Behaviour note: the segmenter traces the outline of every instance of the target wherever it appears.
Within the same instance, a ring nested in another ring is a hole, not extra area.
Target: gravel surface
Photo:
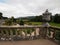
[[[31,40],[25,41],[27,40],[23,41],[0,41],[0,45],[57,45],[57,44],[49,40],[44,39],[40,39],[38,40]]]

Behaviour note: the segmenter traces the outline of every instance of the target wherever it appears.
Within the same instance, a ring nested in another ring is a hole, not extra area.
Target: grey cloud
[[[6,4],[10,5],[10,6],[14,7],[15,7],[13,12],[13,7],[11,10],[11,7],[10,8],[9,7],[10,11],[6,10],[9,11],[4,13],[7,14],[9,16],[10,15],[11,16],[12,15],[16,17],[18,17],[15,15],[22,16],[26,16],[35,15],[39,15],[45,11],[46,9],[50,9],[48,10],[54,14],[58,12],[60,13],[60,0],[6,0]]]

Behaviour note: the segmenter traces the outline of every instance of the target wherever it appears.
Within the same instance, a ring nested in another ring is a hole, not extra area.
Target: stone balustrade
[[[59,30],[60,32],[60,28],[52,27],[48,27],[36,26],[17,26],[19,27],[13,26],[0,26],[0,40],[12,40],[10,41],[15,40],[31,40],[43,38],[46,39],[55,39],[56,30]],[[29,31],[28,32],[28,30],[29,30]]]

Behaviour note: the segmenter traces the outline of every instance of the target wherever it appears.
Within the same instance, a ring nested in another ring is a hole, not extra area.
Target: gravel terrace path
[[[49,40],[45,39],[40,39],[38,40],[34,40],[22,41],[0,41],[0,45],[57,45],[57,44]]]

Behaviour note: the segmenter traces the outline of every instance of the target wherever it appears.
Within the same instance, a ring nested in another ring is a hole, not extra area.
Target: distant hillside
[[[16,19],[25,19],[23,20],[27,19],[31,19],[37,17],[35,16],[28,16],[26,17],[19,17]]]

